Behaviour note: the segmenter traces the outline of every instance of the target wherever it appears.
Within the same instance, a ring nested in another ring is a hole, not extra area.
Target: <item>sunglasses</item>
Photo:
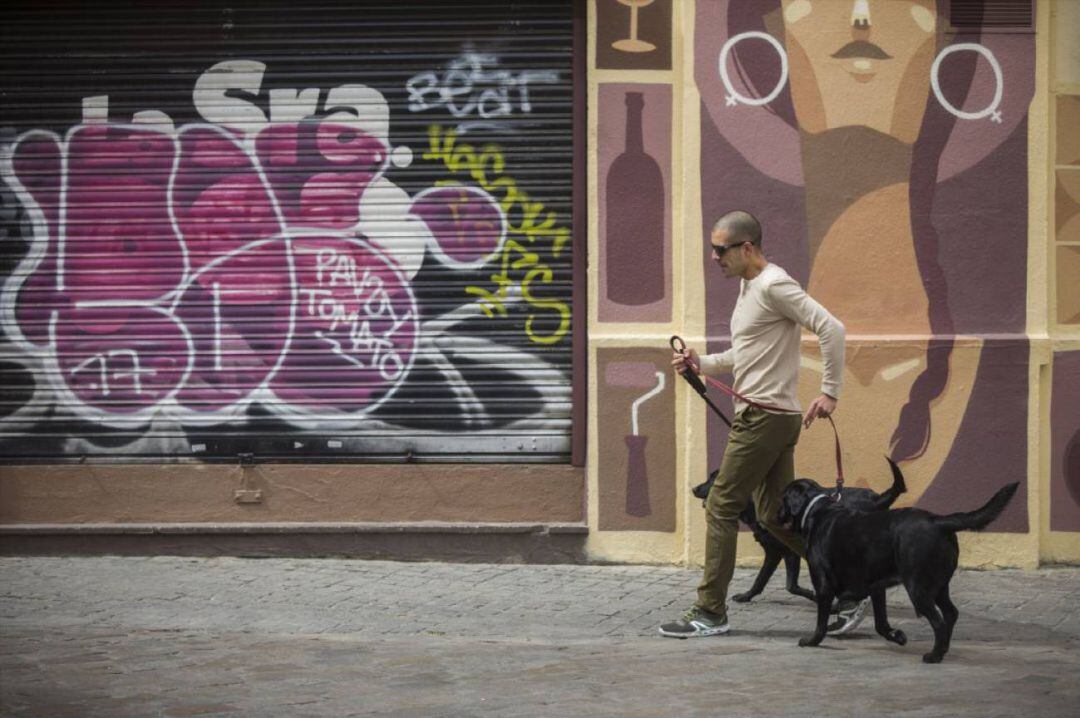
[[[722,257],[729,250],[738,248],[747,243],[745,240],[744,241],[731,244],[715,245],[716,244],[711,245],[714,255],[718,258]]]

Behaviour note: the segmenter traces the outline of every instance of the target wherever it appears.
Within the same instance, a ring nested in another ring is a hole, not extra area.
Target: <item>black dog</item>
[[[786,569],[786,588],[788,592],[814,601],[816,594],[798,585],[801,557],[776,538],[758,521],[754,504],[751,500],[737,518],[751,529],[755,541],[765,550],[765,558],[753,585],[748,591],[731,596],[733,601],[741,603],[748,602],[761,593],[782,559]],[[893,485],[883,493],[879,494],[869,489],[859,488],[847,488],[842,491],[841,503],[855,510],[868,511],[886,510],[906,489],[902,475],[897,471],[893,473],[894,480]],[[719,472],[714,469],[707,481],[692,488],[694,496],[703,500],[703,504]],[[822,489],[834,492],[836,489]]]
[[[904,645],[907,639],[902,631],[891,628],[886,617],[885,589],[903,582],[918,616],[926,617],[935,634],[934,648],[923,656],[924,663],[939,663],[947,651],[959,612],[949,597],[948,586],[958,563],[957,531],[983,529],[1001,513],[1017,490],[1018,484],[1012,483],[1002,488],[982,507],[974,511],[941,516],[913,508],[871,513],[857,512],[830,500],[822,489],[811,481],[797,480],[786,488],[778,518],[783,525],[795,527],[806,538],[811,575],[817,595],[817,620],[815,633],[799,641],[799,646],[817,646],[825,636],[833,598],[862,599],[869,595],[873,605],[876,631],[888,641]],[[899,473],[898,467],[890,460],[894,475]]]

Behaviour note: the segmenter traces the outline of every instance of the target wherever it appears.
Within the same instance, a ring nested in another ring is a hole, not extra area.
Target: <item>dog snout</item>
[[[791,521],[791,513],[786,501],[782,501],[775,517],[778,522],[782,524]]]

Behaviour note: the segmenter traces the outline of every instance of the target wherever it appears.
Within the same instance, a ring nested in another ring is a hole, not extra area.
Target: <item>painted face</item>
[[[741,276],[746,268],[748,262],[747,247],[745,243],[736,246],[730,236],[728,230],[719,229],[713,231],[711,235],[712,255],[713,260],[720,266],[726,277],[732,277]]]
[[[935,0],[782,0],[782,12],[793,102],[802,129],[813,134],[846,126],[867,126],[911,145],[919,132],[929,91],[929,76],[936,49],[937,13]]]

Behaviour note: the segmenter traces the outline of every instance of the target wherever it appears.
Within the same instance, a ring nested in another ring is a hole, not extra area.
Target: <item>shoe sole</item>
[[[700,629],[691,633],[686,633],[682,632],[678,633],[665,631],[663,628],[658,629],[661,636],[683,639],[694,637],[705,637],[724,634],[729,631],[729,625],[708,629]]]

